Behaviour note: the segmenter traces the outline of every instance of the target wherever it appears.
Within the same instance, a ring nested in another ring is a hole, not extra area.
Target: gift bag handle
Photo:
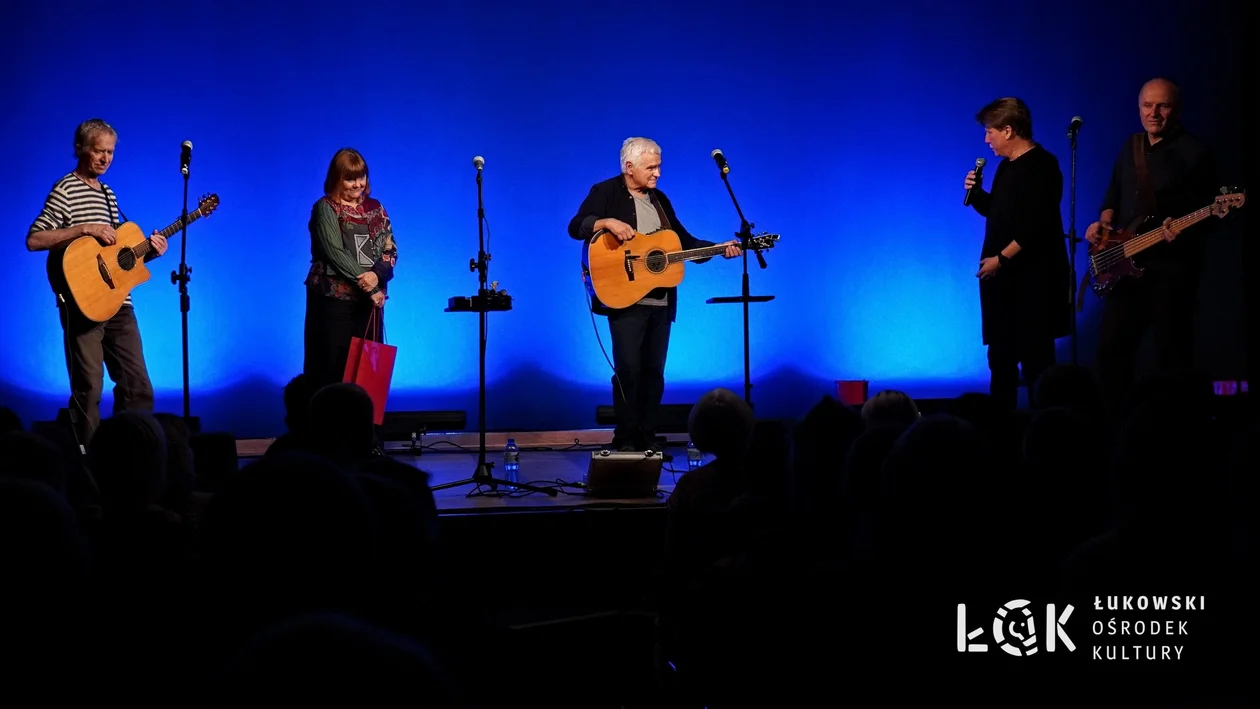
[[[384,304],[380,306],[373,306],[367,322],[367,326],[363,338],[365,340],[373,339],[374,341],[378,341],[384,344],[385,342],[383,335],[383,310]],[[377,322],[377,311],[381,310],[381,322]],[[371,333],[375,333],[376,338],[368,338]],[[378,328],[373,330],[374,323]]]

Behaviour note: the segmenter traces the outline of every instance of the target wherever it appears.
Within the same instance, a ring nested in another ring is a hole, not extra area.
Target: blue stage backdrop
[[[730,182],[755,228],[783,234],[764,271],[750,259],[753,292],[778,296],[751,315],[754,399],[764,416],[796,416],[845,378],[925,396],[951,395],[988,386],[975,278],[983,220],[961,205],[963,174],[980,155],[997,165],[972,117],[984,103],[1017,94],[1033,108],[1036,136],[1070,172],[1067,125],[1081,114],[1078,230],[1093,219],[1123,137],[1139,129],[1136,94],[1144,79],[1167,72],[1184,85],[1187,124],[1219,145],[1234,137],[1239,88],[1231,24],[1195,5],[1171,8],[1039,0],[1031,4],[744,2],[604,4],[581,1],[424,3],[98,2],[71,0],[6,6],[4,106],[9,171],[0,250],[9,272],[0,397],[28,420],[53,417],[67,392],[62,340],[41,254],[28,254],[21,241],[51,185],[72,168],[71,132],[86,117],[103,117],[121,134],[107,178],[127,215],[148,232],[176,220],[181,208],[180,143],[192,140],[190,209],[205,192],[221,196],[220,211],[188,230],[192,410],[207,428],[265,437],[282,430],[281,388],[301,367],[308,218],[334,151],[352,145],[369,160],[374,193],[392,214],[401,254],[387,309],[388,340],[399,348],[391,409],[465,409],[476,425],[477,331],[475,315],[443,313],[448,297],[476,292],[468,262],[478,249],[473,155],[483,155],[492,279],[516,298],[513,312],[491,315],[488,357],[489,421],[492,431],[594,427],[595,406],[611,402],[606,321],[591,322],[579,275],[579,247],[565,227],[592,183],[616,174],[621,140],[643,134],[663,144],[663,188],[691,232],[717,241],[731,237],[739,222],[709,152],[720,147],[731,162]],[[743,388],[742,311],[704,300],[740,293],[740,262],[688,266],[669,355],[666,402],[689,402],[713,386]],[[178,236],[134,298],[161,409],[180,411],[182,382],[179,297],[168,276],[180,260]],[[1200,347],[1219,371],[1238,367],[1237,320]],[[1093,297],[1081,319],[1081,361],[1092,361],[1098,306]]]

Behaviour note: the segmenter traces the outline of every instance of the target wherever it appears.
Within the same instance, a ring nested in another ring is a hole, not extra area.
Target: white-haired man
[[[653,290],[637,303],[622,309],[610,309],[591,294],[593,312],[608,317],[612,343],[614,369],[613,394],[617,423],[612,446],[622,450],[644,450],[654,447],[656,420],[664,390],[664,372],[672,323],[676,316],[677,288]],[[569,235],[574,239],[588,241],[597,233],[607,231],[622,242],[662,229],[670,229],[677,233],[684,250],[716,245],[693,237],[680,222],[669,199],[657,186],[661,171],[661,147],[649,138],[633,137],[624,141],[620,154],[621,174],[594,184],[569,224]],[[726,259],[741,255],[737,240],[727,241]]]

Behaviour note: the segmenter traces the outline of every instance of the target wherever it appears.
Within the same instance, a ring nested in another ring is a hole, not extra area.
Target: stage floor
[[[624,499],[590,497],[581,486],[592,452],[599,450],[611,440],[611,429],[512,433],[487,433],[486,459],[493,464],[492,475],[502,478],[503,450],[510,435],[520,448],[520,481],[557,490],[555,498],[541,492],[519,491],[500,491],[469,484],[433,491],[440,515],[497,512],[538,512],[568,509],[621,507],[657,507],[663,505],[678,478],[686,471],[686,434],[666,434],[665,453],[673,457],[662,464],[657,496],[650,498]],[[410,442],[386,442],[385,451],[393,459],[428,473],[431,487],[471,478],[478,462],[479,437],[477,433],[458,432],[426,435],[413,446]],[[249,439],[236,442],[241,466],[263,454],[273,439]]]
[[[545,451],[523,450],[520,454],[520,481],[537,487],[555,489],[558,493],[554,498],[542,492],[520,491],[498,491],[472,483],[433,491],[439,514],[499,512],[537,512],[568,508],[661,506],[672,490],[676,477],[685,470],[685,454],[673,453],[683,467],[675,468],[673,463],[667,462],[662,465],[658,494],[655,498],[627,499],[607,499],[590,497],[581,486],[590,458],[592,448],[564,451]],[[390,453],[392,459],[407,463],[429,474],[431,487],[471,478],[477,464],[478,453],[457,451],[453,452],[424,452],[420,457],[404,453]],[[491,475],[502,477],[502,452],[487,450],[487,459],[495,464]]]

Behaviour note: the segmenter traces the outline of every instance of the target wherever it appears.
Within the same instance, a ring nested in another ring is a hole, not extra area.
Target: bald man
[[[1193,366],[1193,315],[1205,251],[1205,233],[1213,219],[1180,232],[1165,230],[1165,241],[1136,256],[1135,262],[1146,271],[1141,278],[1123,280],[1105,300],[1097,358],[1101,385],[1112,408],[1122,406],[1132,384],[1137,350],[1149,330],[1154,338],[1157,370],[1168,373],[1190,371]],[[1219,190],[1215,159],[1208,147],[1180,123],[1181,97],[1177,84],[1159,77],[1145,83],[1138,94],[1138,107],[1143,130],[1126,140],[1115,162],[1099,220],[1087,227],[1086,240],[1097,244],[1104,228],[1135,228],[1140,221],[1143,231],[1210,205]],[[1142,189],[1136,157],[1139,150],[1145,163],[1146,189]]]

